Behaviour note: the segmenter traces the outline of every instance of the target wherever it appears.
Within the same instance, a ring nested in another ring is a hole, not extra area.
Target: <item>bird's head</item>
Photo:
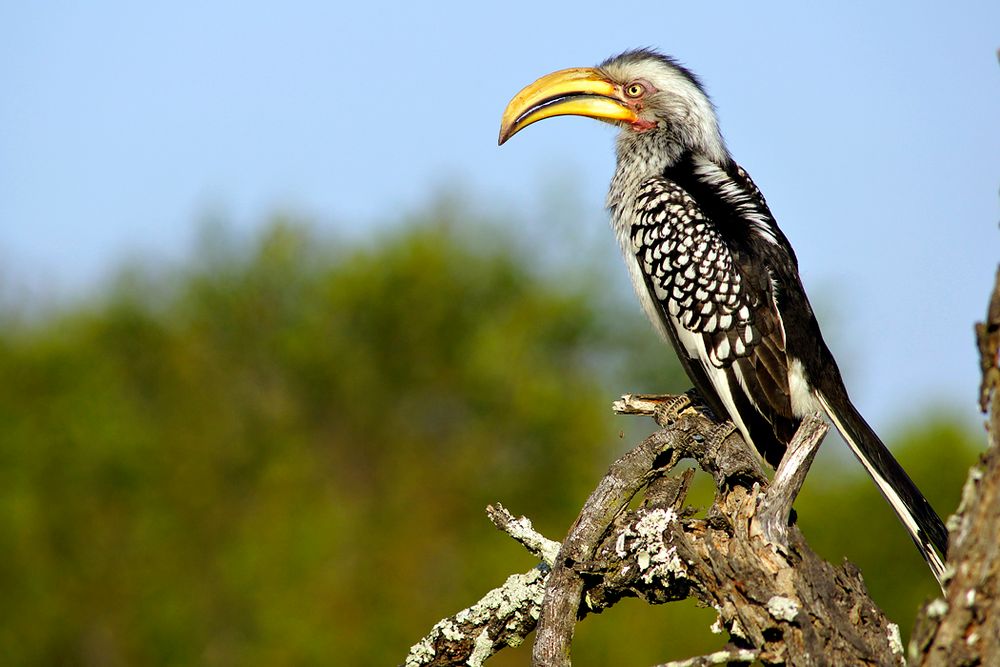
[[[701,152],[721,162],[726,154],[712,103],[694,74],[670,58],[651,50],[635,50],[610,58],[595,68],[575,68],[562,70],[546,75],[524,88],[511,100],[503,114],[499,140],[501,145],[522,129],[538,121],[555,116],[572,115],[591,117],[618,125],[623,130],[622,139],[629,142],[647,135],[661,140],[666,139],[680,149]]]

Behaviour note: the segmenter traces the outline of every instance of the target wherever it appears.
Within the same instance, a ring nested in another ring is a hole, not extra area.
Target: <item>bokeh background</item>
[[[562,3],[558,5],[329,3],[4,3],[0,16],[0,663],[15,665],[395,665],[432,624],[534,562],[485,520],[483,506],[498,499],[558,540],[607,464],[653,425],[609,415],[609,402],[625,391],[681,391],[689,385],[636,308],[601,207],[613,164],[613,129],[580,119],[550,120],[495,148],[500,111],[518,88],[555,68],[593,64],[628,47],[655,45],[700,73],[718,106],[729,148],[760,185],[799,256],[803,277],[857,402],[943,515],[955,508],[966,470],[984,443],[975,409],[977,369],[971,326],[982,314],[996,264],[1000,6],[986,1],[947,6],[930,2],[745,5]],[[806,536],[825,556],[859,563],[875,598],[908,634],[917,606],[936,589],[919,556],[860,467],[830,438],[796,507]],[[580,625],[574,655],[579,665],[646,665],[713,649],[724,640],[707,630],[715,614],[690,604],[654,608],[628,602]],[[526,664],[524,648],[497,656],[495,664]]]

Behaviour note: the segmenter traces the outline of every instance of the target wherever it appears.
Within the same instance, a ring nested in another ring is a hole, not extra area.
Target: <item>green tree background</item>
[[[609,402],[626,390],[680,391],[689,385],[630,300],[620,304],[595,264],[555,274],[540,269],[539,255],[462,207],[433,207],[363,243],[326,238],[309,225],[277,219],[252,243],[209,228],[193,258],[178,268],[127,268],[96,297],[29,314],[8,304],[0,314],[0,662],[13,665],[395,665],[435,621],[470,604],[512,572],[528,570],[535,562],[485,520],[483,506],[498,499],[554,539],[561,538],[589,491],[614,457],[653,427],[652,422],[613,417]],[[796,507],[812,546],[835,562],[846,556],[860,565],[875,598],[907,633],[918,604],[935,593],[934,581],[873,485],[830,437]],[[580,624],[575,651],[577,665],[646,665],[713,649],[724,640],[708,631],[715,614],[689,603],[654,608],[630,601]],[[953,417],[914,407],[914,421],[889,436],[890,444],[942,513],[951,512],[982,440]],[[497,656],[496,665],[526,664],[524,647]]]

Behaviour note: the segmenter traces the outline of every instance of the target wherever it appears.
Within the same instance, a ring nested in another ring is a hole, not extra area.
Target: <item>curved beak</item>
[[[632,123],[637,121],[637,114],[620,99],[617,89],[599,70],[592,68],[573,68],[557,71],[542,77],[519,92],[510,102],[503,113],[498,143],[500,146],[520,130],[540,120],[561,115],[579,115],[612,122],[624,121]]]

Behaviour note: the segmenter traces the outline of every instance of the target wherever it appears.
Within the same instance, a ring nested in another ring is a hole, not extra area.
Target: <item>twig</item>
[[[472,667],[480,666],[499,649],[520,644],[533,628],[544,594],[544,586],[548,568],[541,565],[523,574],[511,575],[503,586],[493,589],[474,605],[438,622],[422,640],[411,647],[404,663],[405,667],[422,667],[466,664]]]
[[[515,518],[501,503],[487,506],[486,511],[488,516],[497,528],[509,535],[546,564],[551,567],[561,547],[560,543],[546,538],[534,529],[531,521],[526,517]]]
[[[487,506],[487,515],[497,528],[505,532],[542,560],[542,564],[526,573],[510,576],[503,586],[491,590],[477,603],[451,617],[439,621],[423,639],[412,647],[405,661],[405,667],[418,667],[459,664],[480,665],[502,647],[518,645],[534,628],[544,594],[550,567],[560,545],[537,532],[526,517],[515,518],[501,503]]]

